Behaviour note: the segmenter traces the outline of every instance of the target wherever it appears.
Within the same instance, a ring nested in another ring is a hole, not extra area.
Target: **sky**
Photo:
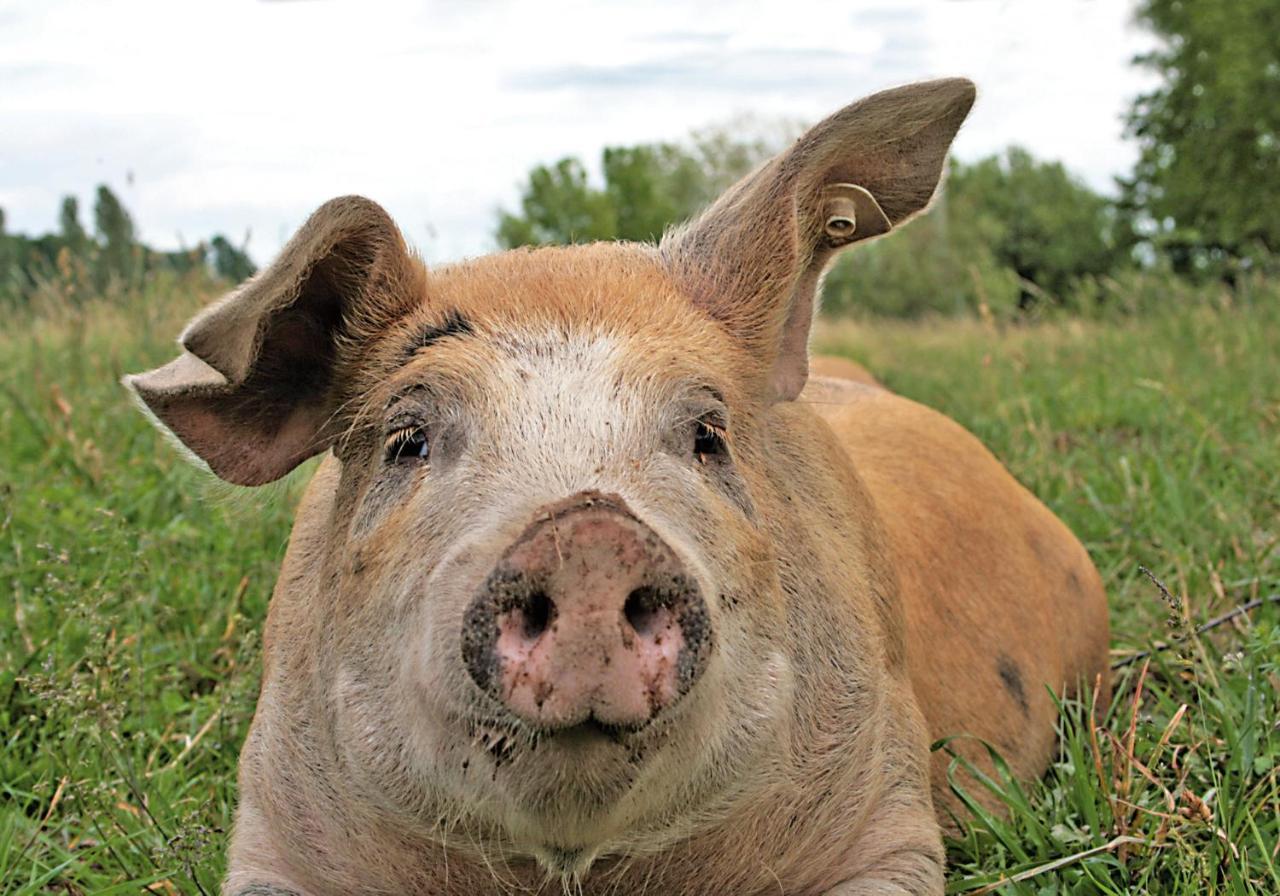
[[[857,0],[577,2],[573,0],[476,0],[442,3],[359,0],[0,0],[0,200],[10,232],[53,230],[62,195],[75,194],[90,225],[93,190],[105,182],[123,198],[147,243],[161,249],[189,246],[220,231],[265,263],[313,209],[332,196],[359,192],[385,205],[430,264],[491,251],[497,209],[517,207],[522,180],[532,166],[573,154],[595,165],[603,146],[680,139],[696,129],[752,118],[758,122],[811,122],[872,91],[924,78],[963,75],[978,83],[980,99],[954,146],[959,159],[973,160],[1019,143],[1040,157],[1061,160],[1090,186],[1108,192],[1133,163],[1136,149],[1123,136],[1123,115],[1132,97],[1153,85],[1150,75],[1129,63],[1153,41],[1132,22],[1134,0]]]

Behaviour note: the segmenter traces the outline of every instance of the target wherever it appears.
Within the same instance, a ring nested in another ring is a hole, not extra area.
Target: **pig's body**
[[[920,786],[930,740],[966,734],[997,746],[1016,774],[1027,779],[1042,772],[1052,750],[1055,712],[1046,685],[1066,694],[1105,668],[1106,601],[1096,571],[1078,541],[971,436],[946,417],[877,387],[828,377],[813,377],[801,398],[780,413],[776,454],[780,504],[769,511],[800,580],[793,587],[820,598],[795,608],[785,665],[798,699],[794,711],[716,807],[692,806],[674,842],[666,832],[616,845],[626,858],[603,854],[583,883],[582,893],[821,894],[846,878],[883,865],[886,854],[938,860],[936,831]],[[339,470],[331,458],[320,467],[303,500],[266,629],[267,666],[259,709],[241,764],[242,801],[228,892],[268,877],[304,893],[444,893],[560,892],[534,860],[480,830],[445,829],[380,808],[332,750],[336,732],[316,722],[330,716],[334,684],[314,671],[328,649],[327,622],[343,611],[323,593],[334,571],[326,564]],[[944,826],[953,804],[944,774],[949,757],[939,751],[932,760],[933,800]],[[804,570],[826,571],[816,582]]]
[[[1107,665],[1107,603],[1101,581],[1085,549],[1057,517],[1015,480],[974,436],[943,415],[882,389],[828,378],[814,378],[805,393],[834,432],[865,483],[886,531],[904,614],[911,682],[933,740],[964,734],[996,746],[1017,776],[1027,779],[1042,773],[1053,749],[1057,711],[1046,685],[1060,695],[1078,685],[1091,686]],[[949,757],[939,750],[933,764],[934,800],[941,813],[956,807],[944,776]],[[986,750],[975,740],[951,746],[977,760]],[[987,799],[983,789],[969,788],[979,802]]]
[[[828,378],[838,381],[849,381],[868,386],[877,386],[881,385],[869,371],[860,364],[847,358],[832,356],[817,356],[811,359],[810,368],[810,376]]]
[[[1054,713],[1046,688],[1069,694],[1103,670],[1107,633],[1104,596],[1085,552],[1065,528],[955,423],[875,386],[808,375],[807,337],[821,272],[836,249],[885,232],[925,206],[974,91],[966,81],[941,81],[878,94],[831,117],[658,247],[616,244],[505,253],[427,272],[380,208],[356,197],[334,201],[316,213],[271,268],[192,322],[178,361],[130,381],[144,403],[220,476],[241,484],[267,483],[318,452],[329,450],[302,503],[266,624],[262,694],[241,761],[241,796],[225,888],[227,894],[471,894],[541,892],[858,896],[942,893],[943,856],[938,817],[950,800],[931,738],[970,734],[998,746],[1018,775],[1038,775],[1051,751]]]

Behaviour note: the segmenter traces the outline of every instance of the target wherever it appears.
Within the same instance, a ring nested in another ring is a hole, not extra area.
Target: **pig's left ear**
[[[155,418],[224,480],[243,485],[258,485],[280,478],[304,460],[326,449],[339,431],[347,369],[358,362],[366,343],[423,294],[424,268],[410,254],[395,224],[381,207],[367,199],[353,196],[334,199],[319,208],[296,234],[271,266],[198,315],[179,338],[183,353],[173,362],[147,373],[125,377],[125,381]]]
[[[854,243],[886,233],[926,207],[939,183],[948,148],[976,98],[974,84],[964,78],[920,83],[878,93],[848,106],[811,129],[790,148],[732,187],[699,218],[664,237],[660,249],[665,262],[692,299],[745,343],[754,355],[766,363],[773,400],[792,400],[800,394],[808,375],[808,342],[820,278],[836,252]]]

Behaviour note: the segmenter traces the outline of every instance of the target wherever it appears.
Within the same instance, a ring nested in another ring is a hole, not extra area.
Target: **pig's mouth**
[[[552,738],[557,738],[567,743],[588,743],[603,739],[624,746],[626,735],[633,733],[633,729],[626,726],[610,723],[597,719],[593,714],[583,721],[573,726],[551,732],[548,736]]]
[[[526,753],[541,753],[553,750],[576,752],[611,746],[622,749],[622,755],[631,763],[639,762],[645,751],[639,742],[637,729],[628,726],[615,724],[598,719],[593,714],[575,725],[551,729],[535,728],[518,721],[476,720],[469,723],[470,741],[490,757],[496,769],[511,763]]]
[[[536,824],[556,827],[601,823],[629,798],[666,738],[651,725],[637,731],[589,717],[575,725],[548,730],[535,728],[520,720],[492,716],[475,720],[469,725],[471,752],[468,777],[479,773],[484,786],[516,812],[536,820]]]

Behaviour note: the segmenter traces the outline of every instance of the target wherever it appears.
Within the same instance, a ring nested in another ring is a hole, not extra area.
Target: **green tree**
[[[719,194],[781,148],[785,140],[738,136],[738,130],[750,133],[751,123],[745,122],[739,125],[696,132],[686,144],[664,143],[604,149],[602,161],[606,189],[615,210],[619,238],[640,241],[658,240],[667,228],[690,218],[712,202]]]
[[[701,175],[692,156],[669,144],[606,148],[603,152],[602,165],[605,181],[605,193],[613,210],[619,238],[642,241],[657,240],[672,222],[682,220],[698,207]]]
[[[94,228],[102,248],[96,268],[98,289],[104,289],[111,278],[116,277],[126,282],[132,282],[137,273],[138,247],[134,236],[133,219],[120,201],[106,184],[100,184],[93,208]]]
[[[1082,278],[1100,276],[1116,268],[1129,246],[1117,243],[1112,203],[1070,175],[1061,163],[1036,161],[1024,148],[1012,147],[1002,156],[991,156],[974,164],[954,164],[947,188],[946,216],[951,227],[985,226],[983,236],[997,260],[1024,281],[1023,306],[1046,296],[1062,301]]]
[[[73,251],[83,251],[89,243],[89,237],[79,219],[79,206],[77,198],[73,195],[68,195],[63,198],[59,213],[59,232],[65,246]]]
[[[1045,304],[1070,305],[1097,298],[1096,280],[1126,263],[1130,246],[1120,238],[1112,203],[1076,179],[1059,163],[1038,161],[1023,149],[1013,148],[973,164],[954,164],[936,209],[891,238],[850,251],[826,279],[824,306],[836,312],[862,310],[901,316],[989,309],[1006,313]],[[791,136],[783,127],[775,138],[741,136],[751,130],[722,128],[698,133],[684,143],[657,143],[604,149],[601,160],[602,186],[594,186],[581,162],[571,158],[533,169],[523,191],[520,213],[501,213],[497,234],[501,246],[560,244],[606,239],[657,240],[667,228],[696,214],[721,192],[783,146]]]
[[[23,298],[39,278],[53,276],[58,253],[62,245],[61,238],[54,234],[29,237],[20,233],[6,233],[4,214],[0,209],[0,298],[12,300]]]
[[[581,162],[574,158],[565,158],[551,166],[538,166],[531,172],[521,200],[521,215],[501,212],[497,235],[498,241],[505,248],[527,245],[568,244],[615,238],[617,225],[614,210],[608,196],[588,183],[587,173]]]
[[[164,270],[181,275],[196,271],[207,272],[234,283],[245,279],[256,271],[248,255],[220,234],[191,248],[169,251],[154,250],[138,241],[132,217],[114,193],[107,186],[100,186],[95,195],[93,236],[81,224],[77,198],[65,195],[59,206],[57,231],[36,235],[5,232],[4,212],[0,209],[0,301],[23,302],[45,285],[52,285],[65,297],[78,301],[107,288],[113,280],[136,287],[144,275]]]
[[[1280,42],[1276,30],[1280,12],[1278,0],[1233,0],[1229,3],[1200,0],[1142,0],[1136,17],[1162,40],[1159,48],[1134,60],[1160,75],[1160,86],[1136,99],[1128,115],[1128,129],[1141,148],[1132,178],[1123,182],[1125,209],[1179,272],[1219,270],[1222,263],[1257,251],[1280,253],[1280,78]]]
[[[233,245],[221,233],[211,239],[212,265],[215,273],[223,279],[237,283],[253,275],[256,269],[249,257],[243,250]]]
[[[968,165],[954,160],[934,209],[888,238],[848,252],[826,279],[825,306],[835,312],[863,310],[898,316],[915,316],[928,312],[974,311],[984,306],[995,311],[1025,310],[1041,304],[1070,305],[1096,298],[1091,288],[1099,277],[1111,273],[1127,261],[1129,246],[1116,238],[1115,212],[1110,202],[1070,175],[1060,163],[1038,161],[1025,150],[1017,147]]]
[[[593,186],[580,159],[566,158],[553,165],[533,168],[522,191],[520,213],[501,212],[495,237],[502,247],[575,243],[609,239],[654,241],[669,227],[693,216],[727,187],[780,148],[793,128],[775,127],[782,137],[768,138],[754,134],[760,128],[749,120],[696,133],[683,143],[658,143],[606,148],[601,155],[602,187]]]
[[[4,210],[0,207],[0,300],[11,300],[19,294],[21,283],[18,269],[16,240],[8,236],[6,228],[6,216]]]

